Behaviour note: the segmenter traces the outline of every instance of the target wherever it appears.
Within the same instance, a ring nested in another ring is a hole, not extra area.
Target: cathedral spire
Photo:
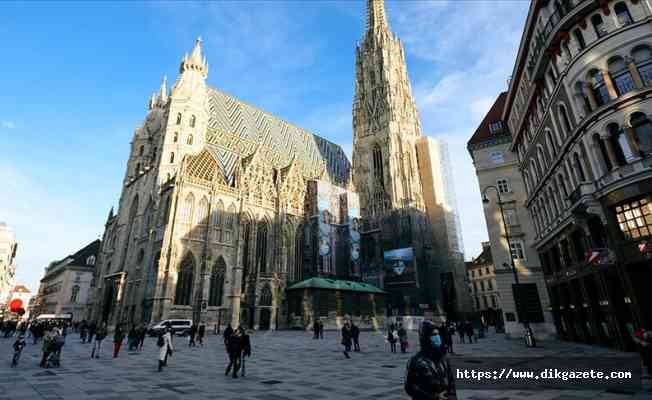
[[[165,74],[162,79],[159,91],[159,99],[161,103],[165,103],[167,100],[167,77]]]
[[[180,72],[183,73],[186,71],[191,70],[198,71],[205,79],[208,72],[208,65],[205,58],[202,53],[202,40],[200,36],[196,40],[195,45],[189,57],[187,54],[185,54],[180,67]]]
[[[368,33],[376,34],[382,31],[389,31],[389,28],[386,17],[385,10],[384,0],[367,0],[367,11],[368,15],[367,22],[367,27]]]

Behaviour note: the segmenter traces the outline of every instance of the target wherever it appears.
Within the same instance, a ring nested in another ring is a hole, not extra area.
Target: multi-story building
[[[484,203],[484,211],[496,276],[496,287],[500,294],[502,316],[506,335],[518,337],[523,335],[523,322],[528,322],[537,337],[542,338],[554,334],[554,328],[549,310],[549,302],[539,257],[533,246],[536,233],[523,204],[527,197],[524,183],[518,169],[518,162],[515,154],[510,151],[511,137],[501,118],[507,94],[501,93],[480,124],[467,144],[467,148],[472,157]],[[515,281],[513,265],[518,274],[520,296],[515,300],[513,285]]]
[[[16,264],[16,258],[17,244],[14,232],[4,222],[0,222],[0,311],[4,311],[5,306],[4,301],[15,284]]]
[[[648,241],[652,230],[652,127],[649,114],[652,110],[652,4],[646,0],[599,1],[589,0],[536,0],[531,4],[505,103],[503,117],[512,136],[511,150],[517,155],[527,194],[525,204],[535,228],[534,246],[542,261],[557,330],[563,339],[628,348],[631,344],[630,331],[639,326],[652,326],[652,292],[648,288],[652,275]]]
[[[487,325],[491,326],[502,327],[503,323],[500,302],[500,293],[497,286],[496,281],[495,267],[493,261],[490,242],[482,242],[482,252],[470,262],[466,262],[468,289],[471,299],[472,297],[474,311],[478,313]]]
[[[442,304],[448,318],[456,320],[464,318],[464,314],[473,310],[471,300],[467,294],[465,277],[466,273],[464,259],[462,235],[452,172],[447,143],[442,140],[427,136],[423,136],[416,142],[420,173],[422,181],[426,211],[432,228],[433,238],[433,251],[441,270],[440,276],[442,291]]]
[[[16,300],[20,300],[22,303],[22,307],[26,312],[20,317],[24,319],[29,319],[29,305],[32,298],[32,294],[30,290],[24,285],[18,284],[10,291],[6,299],[6,304],[9,305],[12,301]]]
[[[44,276],[41,280],[37,296],[31,303],[32,307],[30,311],[33,317],[43,314],[53,314],[72,313],[74,322],[89,318],[90,309],[88,303],[89,290],[94,286],[94,271],[100,248],[100,240],[95,240],[77,252],[62,259],[51,263],[45,270]]]

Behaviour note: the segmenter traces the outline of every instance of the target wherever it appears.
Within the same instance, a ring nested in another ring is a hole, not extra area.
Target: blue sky
[[[0,68],[0,218],[13,228],[19,242],[17,279],[34,291],[47,263],[72,253],[101,235],[108,210],[118,200],[130,138],[145,116],[147,100],[165,74],[174,83],[182,54],[191,50],[195,37],[202,36],[209,65],[209,84],[342,145],[349,155],[351,147],[351,104],[354,92],[354,45],[364,35],[366,1],[270,1],[198,2],[49,2],[1,3],[0,8],[0,45],[4,56]],[[387,0],[386,6],[391,28],[404,42],[410,78],[425,133],[449,142],[467,259],[477,255],[487,237],[475,172],[465,147],[467,141],[511,73],[528,5],[528,1],[429,1]]]

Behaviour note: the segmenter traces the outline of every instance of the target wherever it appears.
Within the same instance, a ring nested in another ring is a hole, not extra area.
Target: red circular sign
[[[18,309],[22,308],[23,304],[22,300],[18,299],[15,299],[10,302],[10,308],[11,312],[17,312],[18,310]]]

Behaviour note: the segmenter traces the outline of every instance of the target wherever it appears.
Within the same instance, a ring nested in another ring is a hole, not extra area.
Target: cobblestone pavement
[[[104,343],[102,359],[90,359],[91,345],[78,342],[76,335],[69,335],[62,354],[62,367],[45,370],[38,367],[42,345],[28,345],[24,351],[18,368],[10,368],[12,339],[0,339],[0,400],[41,399],[99,399],[108,400],[153,399],[159,400],[178,399],[296,400],[301,399],[408,399],[403,391],[403,379],[406,362],[411,354],[390,354],[381,333],[363,332],[361,336],[362,353],[353,353],[350,360],[344,359],[337,332],[326,332],[324,341],[313,341],[309,333],[292,331],[279,332],[257,333],[252,336],[253,356],[247,363],[247,377],[237,379],[224,376],[226,356],[219,337],[210,335],[204,348],[188,348],[186,338],[175,338],[176,351],[163,373],[156,372],[158,351],[155,338],[147,338],[143,352],[129,352],[124,349],[116,360],[111,358],[109,342]],[[517,356],[525,354],[590,357],[615,352],[599,348],[566,343],[552,342],[543,343],[542,348],[525,349],[519,341],[508,341],[499,335],[493,335],[474,344],[455,345],[456,352],[461,355],[477,357],[490,356]],[[634,394],[607,393],[603,391],[526,391],[522,390],[500,391],[458,390],[458,399],[481,400],[487,399],[496,400],[526,399],[531,400],[607,400],[652,399],[647,379],[644,389]],[[451,358],[453,365],[457,356]]]

